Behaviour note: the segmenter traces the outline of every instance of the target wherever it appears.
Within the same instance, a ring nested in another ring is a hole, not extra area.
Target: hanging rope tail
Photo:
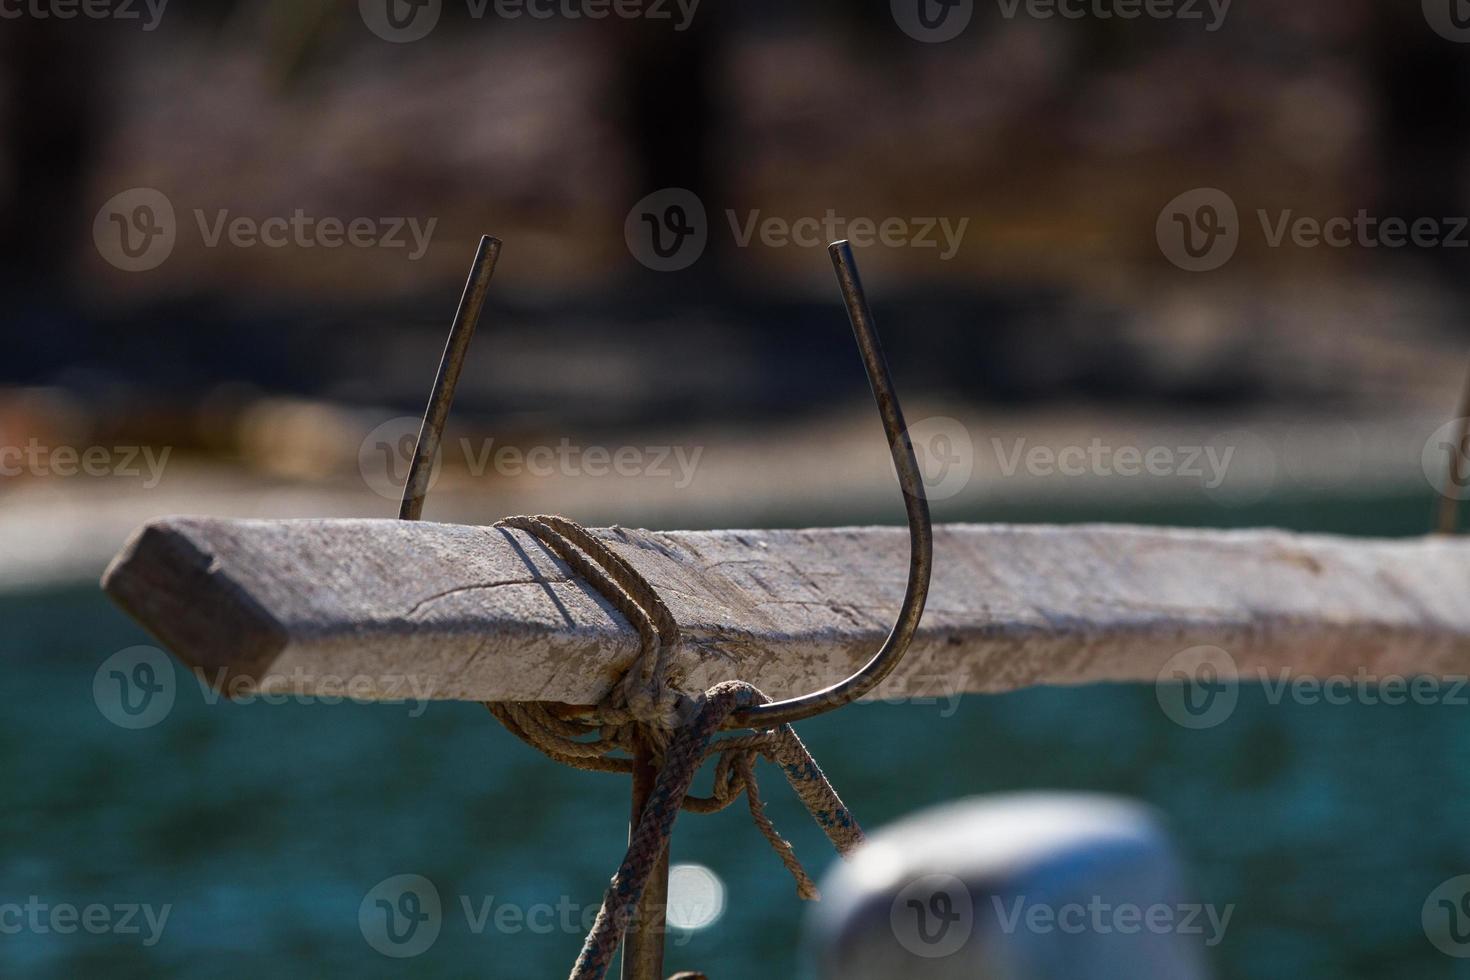
[[[716,740],[715,736],[732,713],[771,700],[753,686],[742,681],[725,681],[694,697],[680,692],[671,658],[680,638],[677,623],[657,592],[633,566],[576,523],[558,516],[509,517],[495,526],[529,532],[618,610],[640,634],[639,655],[600,705],[577,716],[562,716],[541,702],[487,703],[487,707],[510,732],[556,761],[591,771],[632,772],[632,759],[612,753],[629,752],[644,738],[662,755],[657,780],[631,834],[625,858],[613,878],[571,974],[571,980],[603,980],[652,874],[666,850],[679,809],[708,814],[726,808],[744,792],[754,822],[795,879],[800,898],[819,898],[815,885],[765,813],[754,772],[758,755],[779,765],[791,786],[840,854],[845,855],[863,841],[862,831],[791,726]],[[690,796],[690,788],[700,767],[713,756],[718,758],[710,797]]]
[[[628,925],[653,869],[667,847],[675,820],[701,762],[707,757],[712,737],[732,711],[768,700],[749,684],[733,681],[716,685],[701,698],[703,703],[693,723],[679,730],[670,744],[652,794],[632,834],[626,855],[611,883],[571,975],[574,980],[601,980],[609,967],[621,936]],[[772,734],[783,746],[771,749],[801,797],[838,850],[845,854],[862,841],[861,831],[793,731],[786,726]],[[778,836],[761,813],[759,797],[751,793],[751,810],[796,876],[804,898],[817,898],[816,890],[791,853],[790,845]],[[755,787],[753,776],[747,776],[747,791]]]

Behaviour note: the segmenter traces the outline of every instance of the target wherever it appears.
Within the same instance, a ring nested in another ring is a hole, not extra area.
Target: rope
[[[790,784],[839,853],[845,855],[863,841],[861,830],[791,726],[717,740],[713,738],[732,711],[770,700],[752,685],[728,680],[693,698],[678,690],[679,673],[670,660],[680,638],[677,623],[653,587],[629,563],[575,522],[556,516],[507,517],[495,526],[522,530],[534,536],[614,606],[640,634],[640,651],[623,676],[597,708],[566,717],[547,704],[531,702],[486,702],[486,706],[510,732],[557,762],[584,770],[631,773],[631,754],[641,739],[652,745],[660,763],[657,779],[573,970],[570,980],[603,980],[650,877],[666,849],[679,810],[712,814],[730,805],[744,793],[754,823],[793,877],[801,899],[819,899],[816,886],[765,813],[755,773],[756,757],[764,757],[779,765]],[[697,771],[711,757],[718,757],[710,795],[698,798],[689,792]]]

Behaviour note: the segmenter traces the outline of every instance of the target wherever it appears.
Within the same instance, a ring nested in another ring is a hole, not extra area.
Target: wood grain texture
[[[1470,667],[1470,538],[1360,540],[1271,531],[1202,531],[1113,526],[949,526],[935,528],[935,578],[921,630],[906,658],[877,695],[916,698],[1099,681],[1153,681],[1179,651],[1203,644],[1222,647],[1243,676],[1290,667],[1300,674],[1464,675]],[[203,668],[211,681],[302,693],[350,693],[369,699],[547,700],[586,704],[598,702],[636,653],[636,636],[620,616],[535,540],[517,530],[384,520],[268,521],[169,519],[139,530],[104,575],[104,589],[189,665]],[[877,649],[901,600],[907,566],[907,532],[896,527],[815,530],[674,532],[615,529],[593,531],[642,572],[666,599],[684,634],[675,658],[691,691],[730,678],[744,678],[776,698],[813,691],[845,677]]]

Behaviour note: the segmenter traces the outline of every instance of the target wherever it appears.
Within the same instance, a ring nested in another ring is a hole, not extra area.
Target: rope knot
[[[633,683],[636,679],[631,671],[615,690],[633,721],[647,728],[652,739],[661,744],[666,740],[667,733],[685,723],[697,710],[698,702],[667,682]]]
[[[541,703],[486,703],[507,729],[554,760],[585,770],[632,772],[632,759],[614,752],[632,753],[639,740],[651,742],[660,758],[656,786],[631,835],[626,856],[610,886],[572,974],[573,980],[601,980],[609,967],[623,928],[635,910],[655,865],[665,851],[679,809],[708,813],[724,809],[744,793],[754,822],[793,877],[802,899],[818,899],[818,890],[765,812],[754,770],[760,756],[775,762],[839,852],[845,855],[864,839],[859,827],[790,725],[716,740],[715,735],[734,711],[769,701],[763,693],[744,681],[725,681],[694,697],[679,691],[677,672],[670,661],[681,636],[671,612],[646,579],[618,554],[579,525],[560,516],[508,517],[495,525],[529,532],[614,606],[639,631],[640,650],[619,681],[593,711],[561,713]],[[697,772],[710,757],[717,757],[710,797],[696,797],[688,793]]]
[[[635,722],[648,727],[655,745],[663,745],[668,733],[688,719],[691,709],[688,696],[678,691],[671,659],[680,639],[679,628],[666,604],[646,579],[623,558],[575,522],[555,515],[509,517],[494,526],[525,530],[565,562],[633,625],[640,637],[640,651],[619,682],[598,707],[597,716],[612,726]]]

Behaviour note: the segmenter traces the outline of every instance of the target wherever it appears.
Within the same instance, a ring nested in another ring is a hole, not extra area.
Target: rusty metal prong
[[[876,687],[901,660],[915,635],[926,601],[932,569],[932,526],[921,470],[872,318],[849,243],[843,239],[828,246],[857,345],[867,373],[904,496],[910,537],[910,562],[905,595],[893,629],[875,655],[853,675],[843,681],[807,695],[751,707],[732,714],[725,727],[767,729],[816,716],[856,700]]]
[[[421,515],[440,441],[466,355],[482,310],[502,243],[494,237],[482,236],[453,321],[423,420],[405,486],[399,516],[402,520],[418,520]]]
[[[631,922],[625,928],[622,940],[620,980],[661,980],[664,976],[665,942],[669,879],[669,848],[665,846],[649,877]],[[645,739],[639,738],[635,747],[632,778],[632,807],[629,828],[630,843],[655,788],[659,773],[658,757],[654,747]]]

